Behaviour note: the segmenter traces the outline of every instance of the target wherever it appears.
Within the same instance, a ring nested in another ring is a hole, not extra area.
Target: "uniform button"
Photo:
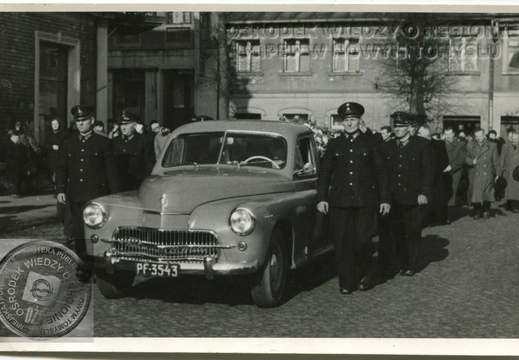
[[[80,161],[85,161],[82,159],[80,159]]]
[[[123,152],[126,152],[126,149],[123,149]]]
[[[486,171],[485,173],[482,175],[486,175]]]
[[[353,149],[350,149],[350,152],[353,152]]]
[[[398,177],[401,177],[400,173],[399,175],[398,173]]]
[[[399,167],[402,167],[402,165],[399,165]]]
[[[401,183],[398,183],[399,186],[401,186]]]
[[[350,160],[350,163],[353,163],[353,160]]]
[[[80,182],[84,181],[82,180],[84,179],[80,179]]]
[[[352,173],[354,172],[350,172],[350,175],[354,174]]]
[[[83,144],[85,141],[86,140],[82,140]]]
[[[81,173],[83,170],[84,169],[80,169]]]
[[[84,149],[81,149],[82,152],[84,152]]]
[[[399,155],[400,158],[402,158],[402,155]]]
[[[353,186],[353,183],[348,184],[351,186]]]

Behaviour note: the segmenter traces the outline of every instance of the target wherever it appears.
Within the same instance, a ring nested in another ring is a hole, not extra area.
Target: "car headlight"
[[[230,224],[231,228],[236,234],[244,236],[250,234],[254,230],[256,221],[254,216],[250,210],[245,208],[236,208],[232,213],[230,217]]]
[[[105,208],[101,204],[95,203],[89,203],[85,208],[83,212],[83,219],[86,225],[91,228],[97,229],[103,226],[106,222],[107,218],[107,214]]]

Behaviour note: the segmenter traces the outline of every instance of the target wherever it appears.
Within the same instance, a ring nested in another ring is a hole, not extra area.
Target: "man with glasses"
[[[86,245],[84,234],[82,208],[88,201],[105,195],[119,192],[119,179],[117,175],[116,166],[112,147],[109,139],[94,132],[93,127],[95,119],[94,114],[94,107],[85,105],[76,105],[71,110],[78,132],[74,135],[70,135],[63,143],[59,150],[58,166],[56,176],[56,185],[57,199],[60,203],[69,205],[72,224],[72,236],[75,243],[76,252],[81,259],[86,257]]]
[[[343,119],[344,133],[338,137],[330,140],[321,164],[317,187],[318,197],[317,210],[325,214],[330,212],[331,220],[331,235],[334,245],[340,292],[345,295],[350,294],[356,289],[365,290],[372,288],[374,284],[371,272],[371,260],[373,255],[372,240],[376,226],[377,211],[385,215],[390,211],[388,179],[381,154],[377,150],[377,138],[361,131],[360,124],[364,109],[362,105],[352,102],[346,102],[338,108],[338,114]]]
[[[431,197],[434,181],[435,158],[430,141],[416,136],[412,136],[412,130],[416,129],[418,121],[416,115],[399,111],[391,115],[394,127],[395,139],[383,144],[380,148],[385,158],[385,164],[389,170],[391,199],[391,212],[387,215],[381,217],[379,232],[379,259],[382,275],[388,277],[393,276],[398,270],[402,275],[413,276],[417,270],[422,232],[423,217],[426,211],[425,206]]]

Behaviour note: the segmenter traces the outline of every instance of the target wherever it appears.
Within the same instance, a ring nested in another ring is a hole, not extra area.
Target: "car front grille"
[[[208,256],[217,257],[219,249],[217,236],[213,232],[205,230],[195,230],[161,229],[141,227],[118,227],[114,233],[112,243],[112,252],[121,257],[130,259],[143,258],[156,260],[191,261],[201,261]]]

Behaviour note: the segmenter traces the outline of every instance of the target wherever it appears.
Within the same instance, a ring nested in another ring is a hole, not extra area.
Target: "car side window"
[[[299,139],[296,146],[294,157],[294,175],[301,176],[311,175],[315,175],[317,171],[315,159],[315,155],[313,151],[312,143],[312,139],[309,137],[305,137]]]

